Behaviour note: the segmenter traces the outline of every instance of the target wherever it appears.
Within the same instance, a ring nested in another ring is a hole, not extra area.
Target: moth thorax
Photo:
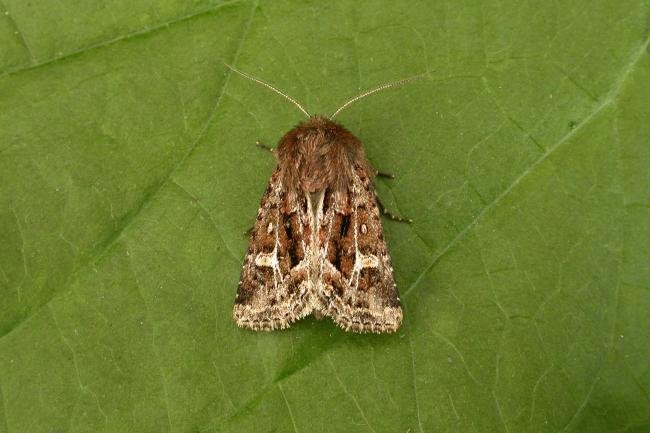
[[[348,183],[352,165],[351,160],[361,159],[361,165],[365,167],[365,160],[360,142],[350,133],[341,126],[323,117],[315,116],[301,123],[283,137],[278,146],[279,165],[285,170],[285,183],[306,192],[313,193],[326,190],[334,185],[339,190]]]
[[[333,181],[333,177],[340,168],[336,166],[340,158],[338,154],[343,151],[342,147],[336,141],[336,136],[331,133],[333,132],[321,126],[316,126],[301,137],[300,150],[301,156],[298,169],[301,188],[305,191],[312,193],[326,189]]]
[[[314,164],[305,164],[300,171],[300,185],[303,190],[310,193],[314,193],[325,189],[332,182],[329,178],[328,171],[322,163],[318,163]]]

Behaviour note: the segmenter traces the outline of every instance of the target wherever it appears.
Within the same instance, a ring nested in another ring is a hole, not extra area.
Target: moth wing
[[[359,332],[394,332],[400,327],[402,319],[402,311],[397,289],[394,281],[392,265],[383,234],[381,219],[374,188],[370,179],[362,170],[356,170],[350,193],[338,196],[334,193],[328,193],[325,198],[326,208],[322,230],[327,231],[321,235],[322,242],[321,249],[323,267],[317,290],[323,303],[327,306],[325,313],[344,329]]]
[[[312,284],[309,278],[308,262],[305,258],[305,252],[308,246],[303,235],[304,224],[309,222],[305,219],[310,217],[298,200],[289,200],[281,184],[279,168],[275,170],[271,178],[263,198],[251,236],[247,253],[244,262],[233,309],[233,317],[238,326],[255,330],[269,330],[286,328],[294,321],[309,314],[312,308],[309,300]]]

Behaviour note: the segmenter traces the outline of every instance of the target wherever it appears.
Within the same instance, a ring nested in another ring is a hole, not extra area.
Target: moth
[[[382,333],[397,331],[402,321],[402,310],[382,227],[380,205],[373,186],[373,179],[377,173],[366,158],[361,141],[341,125],[331,120],[342,110],[357,100],[376,92],[418,78],[414,77],[376,87],[350,99],[329,117],[310,115],[299,103],[270,84],[227,65],[231,70],[280,94],[299,108],[308,118],[283,136],[274,151],[277,164],[262,198],[243,265],[233,310],[234,321],[241,327],[265,331],[287,328],[291,323],[312,313],[317,317],[328,316],[345,331]]]

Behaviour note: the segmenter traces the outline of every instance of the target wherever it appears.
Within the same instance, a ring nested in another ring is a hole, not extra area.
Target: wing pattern
[[[358,332],[395,332],[401,324],[402,313],[390,258],[387,249],[372,180],[361,167],[357,167],[348,191],[327,190],[302,196],[292,196],[283,189],[279,169],[274,172],[262,200],[244,263],[233,313],[234,318],[239,326],[257,330],[269,330],[288,327],[291,323],[313,312],[331,317],[343,329]]]

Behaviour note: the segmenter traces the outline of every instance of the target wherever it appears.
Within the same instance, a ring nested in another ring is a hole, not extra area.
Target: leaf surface
[[[0,244],[0,432],[240,432],[245,431],[348,432],[642,432],[650,429],[650,146],[648,3],[643,1],[554,3],[467,1],[457,3],[342,1],[127,2],[123,0],[43,3],[2,0],[0,8]],[[396,173],[396,180],[377,180],[377,190],[390,209],[415,219],[412,225],[384,222],[405,312],[405,324],[396,335],[355,335],[342,332],[328,320],[305,319],[284,332],[256,333],[236,329],[230,315],[249,228],[275,161],[253,144],[258,140],[272,145],[301,118],[301,113],[274,94],[228,71],[226,62],[282,88],[315,113],[332,113],[345,99],[378,84],[426,72],[428,78],[357,102],[337,118],[365,143],[367,155],[378,169]]]

